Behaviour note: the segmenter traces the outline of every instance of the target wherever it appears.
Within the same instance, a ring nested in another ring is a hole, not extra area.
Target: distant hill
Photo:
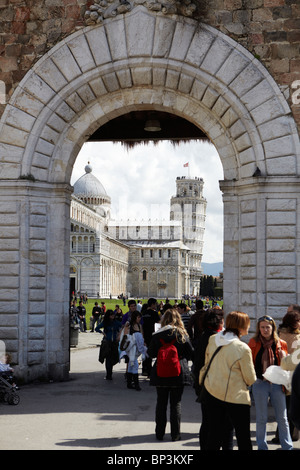
[[[206,275],[219,276],[220,272],[223,272],[223,262],[219,262],[215,263],[201,263],[201,265],[203,269],[203,274]]]

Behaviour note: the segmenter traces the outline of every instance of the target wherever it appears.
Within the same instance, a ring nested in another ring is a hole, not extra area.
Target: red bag
[[[160,341],[162,344],[158,352],[157,359],[157,375],[160,377],[176,377],[180,376],[181,368],[177,349],[174,344],[176,340],[175,339],[172,341],[167,343],[160,339]]]

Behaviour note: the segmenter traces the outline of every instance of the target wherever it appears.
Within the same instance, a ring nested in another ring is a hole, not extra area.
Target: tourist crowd
[[[170,423],[172,440],[180,440],[181,400],[185,385],[194,385],[196,400],[201,405],[202,417],[199,433],[200,450],[232,450],[235,435],[239,450],[252,450],[252,443],[250,433],[250,409],[254,404],[256,417],[256,442],[258,450],[268,450],[267,435],[268,407],[271,402],[278,428],[272,442],[280,444],[283,450],[293,450],[293,441],[297,440],[300,424],[300,311],[299,305],[290,305],[277,328],[273,318],[267,314],[257,319],[254,335],[249,339],[250,318],[245,312],[233,311],[225,316],[223,310],[217,305],[207,310],[201,299],[196,301],[193,311],[184,302],[173,304],[168,302],[159,304],[152,298],[145,303],[128,300],[128,311],[124,314],[117,304],[115,310],[106,310],[104,302],[100,308],[96,302],[92,315],[91,331],[104,333],[98,360],[106,365],[106,380],[112,380],[113,366],[124,358],[126,365],[126,382],[129,389],[141,390],[139,379],[139,361],[142,361],[142,375],[150,378],[150,384],[156,387],[157,397],[155,419],[155,433],[158,440],[164,439],[167,420],[167,407],[170,402]],[[71,320],[79,323],[82,331],[86,331],[84,308],[82,304],[71,306]]]

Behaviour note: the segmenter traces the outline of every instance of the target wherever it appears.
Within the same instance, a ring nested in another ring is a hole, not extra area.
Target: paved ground
[[[80,333],[79,346],[71,349],[71,364],[70,381],[61,383],[33,384],[24,386],[19,392],[21,401],[16,407],[0,402],[0,450],[86,450],[133,451],[137,453],[142,450],[167,452],[174,451],[186,454],[199,450],[198,435],[201,419],[201,407],[195,401],[195,395],[192,387],[185,387],[182,404],[182,440],[178,442],[171,442],[168,428],[164,441],[160,442],[156,441],[154,433],[154,417],[156,397],[155,389],[150,387],[147,379],[141,378],[142,392],[127,389],[124,378],[125,366],[124,361],[114,368],[113,381],[105,381],[105,367],[97,361],[101,337],[98,333]],[[268,437],[272,439],[276,427],[270,407],[270,423],[268,427]],[[253,422],[251,426],[254,446],[255,450],[255,426]],[[278,449],[280,446],[270,445],[270,450]],[[300,449],[300,441],[295,443],[295,448]]]

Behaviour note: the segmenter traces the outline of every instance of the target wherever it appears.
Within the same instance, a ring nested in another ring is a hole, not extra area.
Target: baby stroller
[[[0,402],[6,402],[10,405],[18,405],[20,400],[19,396],[16,392],[17,388],[16,385],[12,384],[9,382],[10,378],[7,373],[0,372]]]

